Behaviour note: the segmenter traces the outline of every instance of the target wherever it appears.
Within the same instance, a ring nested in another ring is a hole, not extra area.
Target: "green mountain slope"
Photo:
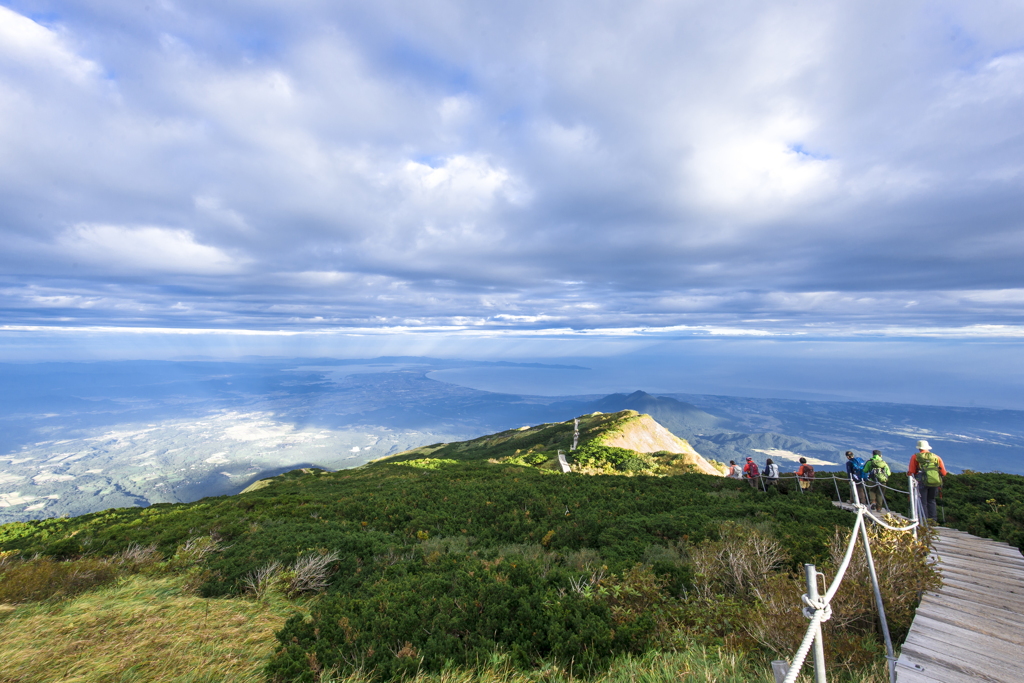
[[[598,412],[578,418],[579,437],[576,451],[572,450],[576,425],[574,420],[513,429],[467,441],[448,444],[435,444],[397,454],[384,460],[390,462],[427,460],[480,461],[534,466],[544,471],[559,472],[558,452],[562,450],[573,471],[592,473],[632,473],[668,475],[694,472],[722,476],[726,470],[721,464],[708,462],[684,440],[675,436],[647,415],[642,415],[631,409],[608,414]]]

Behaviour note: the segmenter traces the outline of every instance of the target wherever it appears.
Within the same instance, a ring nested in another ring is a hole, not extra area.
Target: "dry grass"
[[[263,681],[262,669],[275,644],[274,633],[297,608],[295,604],[273,596],[267,602],[204,599],[182,593],[183,577],[154,577],[135,576],[114,587],[101,588],[59,603],[38,603],[0,608],[0,683],[41,683],[47,681],[101,682],[154,681],[166,682],[231,681]]]
[[[48,557],[37,557],[27,561],[15,560],[5,562],[0,577],[0,604],[12,604],[73,596],[95,587],[115,581],[120,571],[120,566],[115,560],[87,557],[71,561],[58,561]]]

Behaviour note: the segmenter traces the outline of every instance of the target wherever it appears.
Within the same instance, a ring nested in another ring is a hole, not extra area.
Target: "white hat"
[[[930,450],[930,446],[927,440],[919,440],[917,443],[917,448],[920,449],[926,450]]]

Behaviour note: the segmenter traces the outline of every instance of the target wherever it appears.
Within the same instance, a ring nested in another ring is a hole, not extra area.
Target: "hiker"
[[[779,482],[779,470],[778,465],[775,464],[771,458],[767,458],[765,466],[765,481],[767,485],[773,486],[777,486]]]
[[[813,466],[809,465],[805,457],[799,457],[800,466],[796,472],[801,490],[808,491],[814,479],[815,474]]]
[[[758,489],[759,471],[757,465],[753,462],[752,457],[748,456],[746,459],[746,463],[743,469],[743,473],[747,478],[751,488]]]
[[[921,440],[917,441],[918,452],[912,456],[908,470],[908,475],[915,476],[923,489],[922,501],[924,505],[927,518],[935,521],[937,517],[937,505],[936,501],[943,483],[942,477],[946,476],[947,472],[940,457],[930,451],[930,446],[927,440]]]
[[[850,498],[850,504],[857,502],[867,505],[867,493],[863,483],[863,472],[864,462],[851,451],[846,451],[846,471],[849,477],[851,489]],[[856,492],[853,490],[856,486]]]
[[[872,457],[865,462],[863,470],[867,484],[871,510],[880,510],[884,500],[881,490],[882,485],[886,484],[891,473],[890,468],[882,457],[880,450],[873,450]]]
[[[732,478],[741,479],[742,477],[742,473],[740,468],[734,460],[730,460],[730,468],[729,472],[728,477]]]

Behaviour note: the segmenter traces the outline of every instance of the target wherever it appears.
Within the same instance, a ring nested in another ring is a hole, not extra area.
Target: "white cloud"
[[[78,84],[83,84],[102,73],[100,67],[94,62],[76,55],[73,50],[68,47],[60,34],[6,7],[0,6],[0,60],[28,67],[53,71]]]
[[[92,265],[113,273],[129,273],[136,274],[161,273],[212,275],[236,273],[243,267],[244,261],[234,258],[218,248],[198,243],[192,233],[186,230],[146,226],[135,227],[98,224],[80,224],[64,232],[57,238],[56,245],[66,259]]]
[[[445,160],[443,164],[436,167],[413,161],[407,162],[398,178],[409,192],[408,199],[419,206],[442,208],[449,211],[471,213],[485,210],[500,196],[518,204],[527,200],[528,194],[511,176],[508,170],[500,166],[496,167],[484,158],[456,155]]]
[[[525,2],[511,8],[454,1],[438,6],[407,2],[356,11],[346,5],[204,4],[183,0],[144,13],[115,2],[100,21],[80,6],[63,5],[53,25],[0,9],[0,302],[23,324],[224,326],[253,331],[324,326],[351,329],[502,327],[602,330],[686,329],[762,331],[834,324],[837,329],[1015,324],[1020,260],[1019,187],[1024,171],[1020,116],[1024,63],[1020,7],[953,4],[936,13],[919,4],[879,6],[851,2],[768,5],[738,1],[694,4],[641,0],[628,6]]]

